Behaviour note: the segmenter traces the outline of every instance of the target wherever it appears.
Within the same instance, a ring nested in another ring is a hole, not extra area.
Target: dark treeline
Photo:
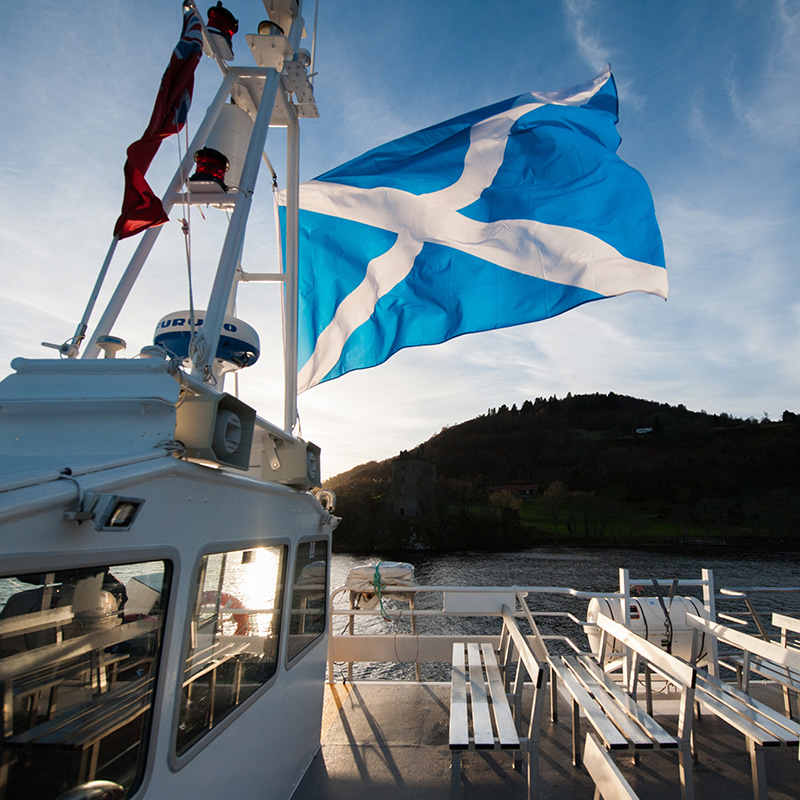
[[[398,458],[421,459],[436,466],[436,503],[423,517],[399,517],[392,505],[391,460],[361,465],[326,482],[337,494],[342,522],[333,539],[338,549],[422,547],[437,550],[525,547],[540,543],[648,544],[667,541],[696,542],[722,541],[795,543],[800,515],[800,426],[797,415],[786,410],[779,421],[746,419],[698,412],[611,393],[542,399],[493,409],[473,420],[449,427]]]

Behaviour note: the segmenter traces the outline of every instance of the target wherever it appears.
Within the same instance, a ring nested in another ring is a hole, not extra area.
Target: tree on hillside
[[[569,493],[565,484],[561,481],[555,481],[548,486],[541,498],[541,503],[553,520],[554,529],[558,534],[559,530],[559,518],[569,496]]]

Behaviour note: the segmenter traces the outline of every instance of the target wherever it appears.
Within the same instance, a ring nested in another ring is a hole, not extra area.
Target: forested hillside
[[[520,408],[502,406],[472,420],[446,428],[426,442],[397,457],[427,461],[436,467],[436,504],[422,516],[400,517],[392,507],[392,460],[364,464],[325,483],[338,495],[337,514],[343,518],[334,538],[336,549],[376,549],[413,547],[437,550],[525,547],[541,543],[607,544],[698,543],[726,542],[795,544],[800,516],[800,421],[787,410],[779,421],[734,418],[725,414],[713,415],[624,396],[595,394],[525,401]]]

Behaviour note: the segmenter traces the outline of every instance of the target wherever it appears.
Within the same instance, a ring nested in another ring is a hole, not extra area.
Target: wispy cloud
[[[749,63],[741,66],[739,72],[732,70],[727,83],[728,96],[733,112],[752,132],[765,141],[797,149],[800,145],[800,105],[796,101],[798,78],[800,74],[800,11],[794,10],[796,3],[791,3],[787,0],[775,0],[769,5],[765,5],[767,10],[766,39],[763,43],[763,68],[758,71],[755,82],[750,74],[749,88],[744,88],[741,72],[750,72],[754,66]]]
[[[606,64],[612,62],[612,52],[609,47],[604,44],[597,33],[598,28],[595,22],[594,13],[598,6],[598,0],[564,0],[564,9],[566,13],[568,34],[572,36],[580,54],[589,65],[595,69],[600,69]]]

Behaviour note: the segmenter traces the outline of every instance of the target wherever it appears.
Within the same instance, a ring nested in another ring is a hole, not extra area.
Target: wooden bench
[[[34,694],[38,691],[51,693],[50,705],[54,704],[52,676],[55,671],[64,674],[77,670],[79,662],[83,661],[85,668],[90,670],[92,690],[104,693],[108,687],[107,669],[120,661],[121,656],[107,651],[115,646],[155,631],[159,624],[153,620],[142,620],[119,625],[10,655],[0,660],[0,687],[3,699],[2,724],[4,737],[12,736],[13,732],[14,706],[15,699]],[[41,684],[37,688],[35,680],[41,678]]]
[[[100,747],[106,737],[135,721],[152,707],[155,677],[143,677],[130,682],[94,698],[90,701],[74,707],[67,712],[6,739],[3,743],[3,756],[2,773],[7,774],[8,762],[14,750],[25,750],[41,748],[74,750],[80,753],[77,783],[94,780],[98,767]]]
[[[791,654],[796,653],[800,656],[800,651],[792,643],[800,632],[800,620],[782,614],[772,613],[772,624],[781,630],[780,647],[788,650],[789,659],[795,663],[778,663],[772,658],[749,651],[745,651],[742,656],[734,658],[739,688],[746,692],[749,688],[750,673],[754,672],[769,681],[781,685],[783,690],[785,715],[791,719],[797,718],[793,712],[791,699],[793,694],[797,696],[800,691],[800,670],[797,666],[798,660]],[[771,649],[772,654],[778,652]]]
[[[452,756],[451,799],[458,800],[460,793],[462,752],[469,750],[507,750],[514,753],[514,769],[520,769],[522,754],[527,758],[528,800],[539,798],[538,775],[539,736],[547,677],[545,664],[537,660],[508,607],[504,605],[502,610],[503,626],[499,650],[495,651],[491,643],[454,643],[453,648],[449,742]],[[532,694],[527,731],[522,733],[522,694],[527,676],[532,687]],[[514,663],[516,667],[512,685],[511,674]]]
[[[698,671],[696,699],[715,715],[745,736],[750,756],[754,797],[758,800],[766,800],[767,792],[763,750],[772,747],[797,747],[800,742],[800,725],[786,716],[753,698],[742,689],[730,685],[703,671]],[[686,622],[694,630],[695,644],[692,651],[696,653],[699,639],[702,635],[713,637],[717,642],[742,650],[743,674],[747,674],[755,661],[764,665],[771,664],[777,670],[784,668],[796,674],[800,669],[800,651],[761,639],[687,613]]]
[[[595,784],[594,800],[635,800],[639,799],[624,777],[606,749],[599,742],[592,732],[587,731],[584,749],[584,763]]]
[[[572,701],[572,727],[573,763],[579,767],[582,762],[580,748],[580,715],[584,715],[599,740],[607,751],[633,751],[635,755],[642,750],[657,749],[673,749],[678,751],[679,772],[683,799],[691,800],[694,796],[691,743],[692,709],[697,670],[602,614],[595,621],[601,631],[600,647],[597,655],[550,657],[551,677],[551,713],[553,721],[557,721],[557,684],[559,679]],[[677,735],[670,734],[652,716],[651,676],[654,672],[680,691]],[[629,654],[626,685],[618,684],[605,668],[606,656],[610,653],[614,639]],[[639,705],[636,697],[640,666],[643,670],[646,695],[646,709]]]

